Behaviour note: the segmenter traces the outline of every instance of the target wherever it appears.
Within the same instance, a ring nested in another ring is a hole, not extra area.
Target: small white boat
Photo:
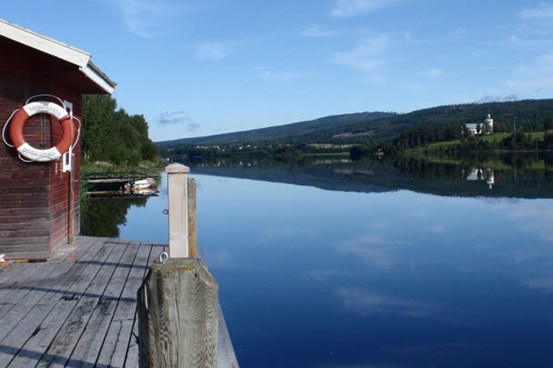
[[[140,180],[134,181],[131,185],[131,190],[135,191],[136,190],[140,190],[157,187],[157,185],[156,181],[152,178],[146,178]]]

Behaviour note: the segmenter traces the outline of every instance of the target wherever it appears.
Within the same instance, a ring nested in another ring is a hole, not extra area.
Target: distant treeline
[[[369,155],[381,150],[387,153],[395,153],[419,147],[427,148],[434,143],[445,142],[453,143],[441,146],[431,146],[432,150],[453,154],[475,151],[498,150],[553,150],[553,112],[544,109],[528,110],[524,111],[525,118],[516,123],[516,119],[511,116],[509,121],[494,121],[494,135],[472,136],[465,123],[457,122],[430,122],[424,125],[416,125],[399,134],[395,139],[382,141],[368,140],[362,144],[354,146],[350,151],[353,158]],[[503,110],[499,110],[499,116],[507,116]],[[532,104],[528,106],[536,106]]]
[[[381,112],[364,112],[359,113],[336,115],[324,117],[313,120],[250,130],[202,137],[183,138],[169,141],[157,142],[158,146],[163,147],[192,146],[238,146],[253,145],[257,146],[294,145],[322,143],[342,144],[363,142],[369,134],[367,124],[396,114]]]
[[[400,134],[393,142],[396,149],[400,150],[422,146],[433,143],[456,140],[471,137],[470,132],[464,123],[451,123],[424,125],[420,125]],[[553,113],[550,113],[541,115],[536,113],[532,120],[526,119],[518,125],[518,130],[513,122],[509,125],[502,121],[494,121],[493,133],[522,132],[539,132],[553,129]]]
[[[148,135],[148,124],[143,115],[130,115],[123,109],[118,107],[115,99],[110,96],[100,95],[84,95],[83,100],[83,117],[84,123],[82,127],[82,149],[83,159],[91,161],[106,161],[116,164],[136,165],[142,161],[149,160],[154,160],[159,157],[157,146],[151,141]]]
[[[244,145],[205,146],[180,145],[168,148],[163,146],[159,147],[160,153],[163,157],[167,157],[177,160],[185,157],[189,159],[216,157],[238,157],[242,156],[253,157],[270,157],[290,159],[299,156],[329,154],[346,152],[351,146],[329,145],[284,144],[277,144],[266,146],[261,146],[246,144]]]
[[[424,147],[440,142],[459,142],[455,149],[461,150],[477,148],[481,150],[492,149],[548,149],[549,145],[544,139],[543,132],[553,129],[553,98],[544,100],[528,100],[439,106],[403,114],[389,113],[359,113],[330,116],[309,121],[248,131],[162,142],[158,142],[163,155],[170,156],[176,154],[201,157],[235,154],[267,155],[280,156],[308,153],[312,150],[322,152],[317,147],[332,146],[334,150],[345,152],[353,145],[351,152],[352,156],[361,156],[374,153],[381,149],[384,153],[399,152],[418,147]],[[484,137],[470,137],[466,124],[482,125],[489,113],[494,120],[494,133],[503,133],[522,132],[529,134],[526,138],[518,135],[500,142],[498,138],[490,141]],[[541,138],[529,133],[542,132]]]

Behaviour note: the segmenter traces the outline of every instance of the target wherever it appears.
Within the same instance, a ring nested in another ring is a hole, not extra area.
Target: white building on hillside
[[[467,129],[470,131],[471,135],[493,134],[494,123],[490,113],[489,115],[488,113],[487,117],[481,125],[480,123],[474,124],[466,124]]]

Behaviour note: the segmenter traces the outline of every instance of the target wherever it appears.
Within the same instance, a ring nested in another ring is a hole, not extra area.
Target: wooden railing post
[[[188,256],[192,258],[197,258],[196,231],[196,181],[192,178],[188,178],[188,236],[188,250],[189,248]]]
[[[168,185],[169,241],[169,258],[183,258],[190,257],[189,252],[189,239],[188,226],[189,222],[188,213],[188,184],[187,175],[191,169],[181,164],[176,163],[166,166]]]

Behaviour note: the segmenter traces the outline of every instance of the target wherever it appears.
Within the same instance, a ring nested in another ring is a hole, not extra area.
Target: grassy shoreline
[[[151,161],[145,161],[135,166],[133,165],[118,165],[108,162],[101,161],[92,162],[84,160],[81,163],[81,178],[94,173],[99,173],[112,174],[119,173],[123,174],[128,173],[142,173],[148,176],[159,176],[159,173],[165,168],[165,161],[160,158],[159,160]]]

